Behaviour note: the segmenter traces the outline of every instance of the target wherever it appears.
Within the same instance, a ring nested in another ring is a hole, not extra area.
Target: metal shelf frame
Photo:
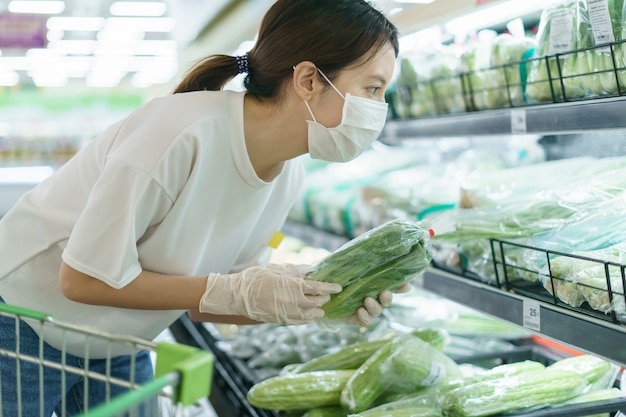
[[[574,102],[535,105],[495,110],[486,110],[413,119],[388,121],[380,137],[380,141],[392,145],[396,145],[407,139],[520,134],[566,134],[626,129],[626,97],[616,97],[615,98],[597,99]]]
[[[530,300],[525,297],[445,271],[434,268],[430,268],[427,272],[416,281],[416,285],[443,297],[528,329],[540,335],[568,345],[575,349],[603,357],[623,367],[626,366],[626,327],[615,325],[536,300]],[[539,306],[539,330],[530,329],[524,324],[525,304],[529,302]]]

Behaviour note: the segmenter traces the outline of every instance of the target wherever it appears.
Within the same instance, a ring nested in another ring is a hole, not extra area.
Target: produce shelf
[[[285,417],[286,413],[268,410],[257,409],[246,402],[246,393],[254,383],[259,382],[252,372],[244,362],[233,357],[217,347],[219,336],[210,331],[206,325],[195,323],[186,315],[180,318],[172,327],[172,331],[177,341],[210,350],[216,357],[216,366],[214,372],[214,388],[211,394],[211,402],[219,415],[235,415],[243,417]],[[530,341],[515,348],[502,352],[494,352],[453,358],[460,363],[479,364],[488,361],[499,364],[510,363],[528,360],[537,361],[547,365],[568,356],[560,351],[535,344]],[[527,417],[580,417],[604,413],[614,413],[618,411],[626,412],[626,398],[617,399],[563,406],[553,407],[521,413],[510,413],[506,416]],[[492,417],[505,417],[503,414]]]
[[[388,92],[387,99],[390,104],[392,120],[387,123],[380,139],[383,143],[394,144],[406,138],[479,135],[575,133],[626,128],[626,121],[623,116],[626,106],[626,68],[622,55],[626,40],[618,41],[556,54],[530,58],[497,66],[396,86]],[[575,60],[591,56],[599,57],[603,62],[603,68],[585,72],[580,72],[571,65]]]
[[[416,285],[449,299],[520,326],[553,340],[604,358],[622,366],[626,366],[626,328],[603,320],[542,301],[517,294],[513,291],[507,291],[469,277],[461,276],[444,269],[433,267],[417,280]]]
[[[549,104],[511,109],[490,110],[401,120],[388,120],[379,141],[392,145],[396,145],[407,139],[462,136],[506,135],[515,134],[563,134],[614,130],[626,128],[626,97],[615,97],[613,98],[597,99],[581,102]]]
[[[501,277],[502,283],[497,282],[487,283],[478,276],[456,269],[449,268],[443,265],[434,264],[426,273],[415,281],[416,285],[443,297],[486,313],[520,326],[553,340],[604,358],[626,368],[626,325],[615,319],[612,314],[602,314],[586,308],[573,308],[553,298],[544,289],[526,281]],[[335,235],[308,225],[288,221],[283,232],[302,240],[307,244],[333,251],[342,242],[346,242],[347,238]],[[494,256],[495,270],[502,269],[503,259]],[[494,245],[500,245],[499,241],[494,240]],[[511,244],[503,241],[504,245]],[[330,246],[323,245],[330,242]]]

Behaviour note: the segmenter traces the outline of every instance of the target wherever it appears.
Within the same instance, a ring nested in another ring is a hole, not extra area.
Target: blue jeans
[[[27,417],[43,416],[50,417],[54,411],[58,417],[75,415],[93,408],[97,405],[126,391],[127,388],[112,383],[108,384],[88,377],[87,385],[82,375],[61,371],[48,366],[40,367],[38,363],[33,363],[20,359],[18,374],[17,359],[0,354],[0,390],[3,417],[16,417],[20,415]],[[131,356],[112,357],[109,363],[104,359],[89,359],[89,370],[104,375],[109,367],[111,377],[130,382]],[[19,320],[20,353],[39,359],[39,337],[27,324]],[[16,322],[14,318],[0,315],[0,349],[16,352]],[[142,351],[136,354],[134,381],[140,385],[153,379],[152,363],[149,351]],[[62,364],[62,352],[43,342],[43,358],[58,364]],[[69,366],[85,368],[85,359],[65,353],[65,363]],[[157,415],[141,408],[134,415]],[[88,404],[84,404],[85,400],[84,390],[88,391],[86,397]],[[43,393],[40,389],[40,380],[43,380]],[[18,397],[18,383],[20,384],[21,392]]]

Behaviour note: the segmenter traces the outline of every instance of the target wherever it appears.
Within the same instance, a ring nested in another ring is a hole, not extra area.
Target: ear
[[[293,75],[292,84],[295,92],[300,98],[307,101],[310,100],[321,87],[317,74],[317,67],[311,61],[303,61],[293,67]]]

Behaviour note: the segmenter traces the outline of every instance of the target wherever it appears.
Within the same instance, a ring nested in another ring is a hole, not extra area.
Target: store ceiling
[[[20,0],[0,0],[0,86],[17,86],[34,85],[44,87],[125,87],[139,88],[168,83],[193,61],[211,53],[236,53],[249,48],[264,13],[275,0],[138,0],[128,1],[106,0],[32,0],[21,3],[57,6],[60,10],[44,13],[13,13]],[[388,15],[404,33],[414,31],[446,15],[454,16],[485,3],[494,4],[505,0],[395,0],[373,0],[374,5]],[[151,6],[151,12],[143,15],[131,15],[127,6]]]
[[[233,53],[244,42],[253,39],[263,14],[274,0],[137,0],[121,2],[114,0],[72,0],[58,1],[34,0],[23,2],[11,0],[0,0],[0,86],[33,85],[44,87],[66,86],[115,87],[121,85],[144,87],[168,82],[179,73],[181,65],[209,53]],[[416,4],[387,0],[377,0],[376,5],[388,12],[394,9],[411,7]],[[135,5],[152,6],[152,12],[148,15],[131,16],[119,6]],[[19,12],[21,7],[29,4],[39,6],[51,6],[58,9],[32,13]]]

